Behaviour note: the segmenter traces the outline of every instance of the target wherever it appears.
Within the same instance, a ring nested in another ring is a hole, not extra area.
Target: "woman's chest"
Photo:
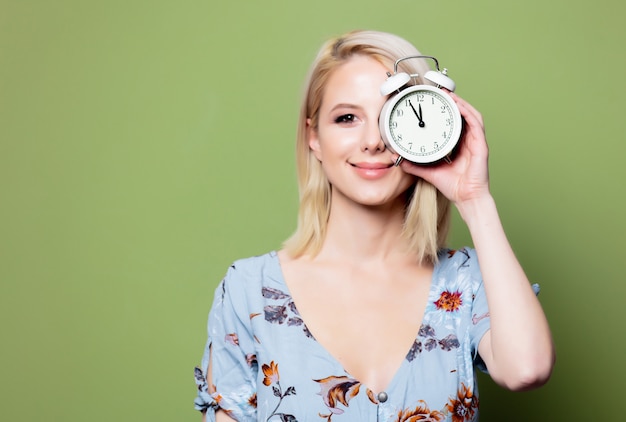
[[[372,420],[383,421],[410,420],[410,415],[430,415],[432,421],[445,421],[454,409],[460,409],[459,404],[470,410],[468,415],[477,414],[477,399],[475,392],[471,357],[458,332],[448,326],[424,324],[418,329],[388,384],[383,389],[375,390],[367,383],[352,373],[324,347],[313,338],[294,307],[289,304],[289,298],[280,298],[285,302],[277,304],[279,293],[273,292],[275,298],[267,301],[255,324],[256,354],[258,366],[257,387],[257,401],[259,420],[337,421]],[[362,350],[354,348],[351,353],[360,354]],[[402,413],[406,418],[398,418]]]
[[[375,391],[382,391],[391,381],[411,347],[423,321],[431,284],[432,269],[384,274],[366,270],[340,271],[316,271],[303,278],[294,278],[289,287],[294,312],[298,314],[309,333],[324,350],[348,372],[371,387]]]

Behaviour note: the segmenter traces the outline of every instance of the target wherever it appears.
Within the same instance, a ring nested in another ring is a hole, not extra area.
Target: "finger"
[[[425,180],[430,183],[434,183],[434,177],[433,168],[428,166],[420,166],[410,162],[406,160],[403,160],[399,167],[405,172],[407,173]]]
[[[479,141],[482,143],[486,143],[485,134],[485,129],[483,121],[482,114],[478,111],[466,101],[455,95],[455,100],[459,109],[465,120],[465,133],[464,138],[472,143]]]
[[[464,138],[485,138],[485,130],[483,121],[482,116],[479,112],[466,102],[460,100],[457,104],[462,115],[464,120]]]
[[[456,94],[454,93],[450,93],[452,98],[453,98],[459,107],[459,109],[465,111],[464,117],[471,116],[482,126],[484,122],[483,121],[483,117],[481,113],[468,102]]]

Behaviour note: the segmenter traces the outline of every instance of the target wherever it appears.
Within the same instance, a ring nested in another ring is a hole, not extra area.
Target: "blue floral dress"
[[[490,325],[487,303],[475,251],[471,249],[441,250],[434,270],[428,300],[421,327],[400,368],[394,376],[387,390],[376,394],[348,373],[337,360],[314,339],[301,318],[284,281],[276,252],[237,261],[229,269],[216,291],[208,323],[208,336],[201,367],[194,369],[198,395],[195,401],[196,409],[207,412],[207,421],[215,421],[215,410],[222,409],[236,421],[319,421],[323,422],[370,421],[388,422],[431,421],[477,421],[479,404],[474,364],[481,365],[477,352],[478,344]],[[213,388],[209,389],[205,375],[209,362],[209,348],[211,348]]]

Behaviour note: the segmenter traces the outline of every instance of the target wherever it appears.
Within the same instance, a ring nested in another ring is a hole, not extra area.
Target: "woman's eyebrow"
[[[361,109],[361,107],[357,105],[348,103],[339,103],[332,107],[330,111],[332,112],[338,109]]]

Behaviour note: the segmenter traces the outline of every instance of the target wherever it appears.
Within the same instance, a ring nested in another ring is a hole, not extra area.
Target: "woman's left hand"
[[[455,101],[465,122],[458,148],[452,162],[448,164],[444,162],[431,166],[425,166],[417,165],[406,160],[401,161],[400,167],[406,172],[420,177],[434,185],[439,190],[450,200],[458,205],[464,202],[479,198],[484,195],[489,195],[488,152],[482,115],[472,106],[454,93],[449,93]]]

